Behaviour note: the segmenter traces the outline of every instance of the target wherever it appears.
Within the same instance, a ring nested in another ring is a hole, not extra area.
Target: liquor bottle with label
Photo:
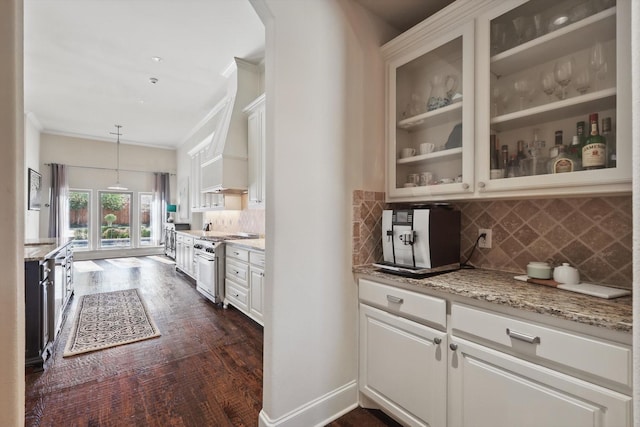
[[[604,168],[606,165],[606,159],[607,147],[605,138],[599,134],[598,123],[598,113],[594,113],[589,115],[590,127],[590,133],[586,140],[582,150],[582,165],[584,170],[590,170]]]
[[[581,150],[582,146],[578,135],[574,135],[571,144],[567,148],[566,153],[569,158],[573,161],[573,171],[577,171],[582,170],[582,159]]]
[[[549,148],[549,159],[547,163],[547,173],[555,173],[555,163],[558,158],[560,154],[560,148],[562,148],[562,152],[564,156],[564,154],[563,135],[563,130],[559,130],[555,132],[555,145]]]
[[[602,119],[602,136],[605,138],[608,152],[607,159],[607,167],[611,168],[615,168],[617,165],[616,142],[615,135],[612,128],[612,122],[610,117]]]
[[[509,156],[508,149],[508,145],[502,145],[501,150],[501,165],[500,165],[503,172],[503,176],[504,178],[508,177]]]
[[[519,176],[528,176],[532,174],[530,170],[531,166],[531,162],[529,161],[529,157],[525,149],[525,144],[524,140],[517,140],[517,157],[519,169]]]

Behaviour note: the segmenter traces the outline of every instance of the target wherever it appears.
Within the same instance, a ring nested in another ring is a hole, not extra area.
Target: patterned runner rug
[[[118,291],[80,296],[74,323],[63,354],[64,357],[85,353],[139,341],[159,336],[159,331],[150,317],[144,303],[138,293],[137,288]]]

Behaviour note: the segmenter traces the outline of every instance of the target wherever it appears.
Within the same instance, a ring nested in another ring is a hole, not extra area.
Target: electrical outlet
[[[478,235],[485,234],[487,235],[483,238],[480,238],[478,243],[478,247],[481,248],[489,248],[489,250],[492,246],[492,230],[490,229],[479,229],[478,231]]]

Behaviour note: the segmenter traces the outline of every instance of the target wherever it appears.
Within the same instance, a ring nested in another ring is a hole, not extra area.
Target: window
[[[116,248],[131,247],[131,237],[130,239],[132,217],[131,212],[131,208],[132,194],[120,192],[101,192],[99,194],[100,201],[99,206],[101,227],[100,228],[100,248]]]
[[[139,246],[147,246],[152,245],[154,236],[153,235],[151,223],[152,203],[153,198],[152,193],[140,193],[139,212],[139,227],[140,231],[139,238]]]
[[[91,194],[91,190],[79,190],[69,189],[69,228],[70,234],[73,240],[73,245],[74,249],[90,249],[90,244],[89,219],[90,218]]]

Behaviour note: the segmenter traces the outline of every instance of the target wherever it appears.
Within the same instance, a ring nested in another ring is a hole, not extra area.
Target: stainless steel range
[[[243,233],[212,237],[201,237],[194,244],[194,253],[196,285],[196,289],[207,298],[214,303],[221,303],[224,299],[225,255],[225,247],[224,243],[226,240],[247,239],[260,237],[258,235]]]
[[[165,255],[175,260],[176,256],[176,231],[186,230],[190,230],[190,224],[186,223],[165,223],[165,232],[164,241],[165,251]]]

